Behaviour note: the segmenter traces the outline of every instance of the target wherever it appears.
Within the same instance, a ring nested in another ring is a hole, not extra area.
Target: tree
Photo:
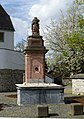
[[[53,51],[53,55],[52,53],[50,59],[47,60],[48,64],[50,64],[49,68],[50,67],[54,66],[54,71],[57,71],[64,74],[73,72],[74,74],[76,73],[83,72],[84,70],[84,23],[83,14],[82,14],[84,11],[83,6],[84,8],[84,4],[80,3],[82,4],[77,3],[77,0],[67,11],[66,15],[65,17],[61,11],[61,17],[59,21],[60,22],[54,21],[56,20],[51,21],[50,25],[46,27],[46,31],[45,35],[46,41],[46,45],[47,45],[49,49]]]
[[[24,51],[24,47],[26,43],[25,39],[24,41],[23,39],[22,41],[17,43],[14,49],[18,51]]]

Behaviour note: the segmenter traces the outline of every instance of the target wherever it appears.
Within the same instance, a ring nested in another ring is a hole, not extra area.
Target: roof
[[[4,30],[15,31],[12,23],[10,17],[1,5],[0,3],[0,30]]]

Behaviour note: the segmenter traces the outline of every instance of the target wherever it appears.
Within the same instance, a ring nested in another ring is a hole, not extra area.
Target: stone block
[[[71,111],[71,115],[82,115],[83,113],[83,105],[80,103],[73,103],[70,105]]]
[[[44,105],[37,105],[37,109],[38,117],[48,117],[48,106]]]
[[[75,74],[77,75],[73,75],[71,76],[72,80],[72,94],[77,94],[77,95],[81,94],[79,95],[84,95],[84,74]]]
[[[78,94],[76,95],[80,94],[80,95],[84,94],[84,79],[73,79],[72,82],[72,94]]]

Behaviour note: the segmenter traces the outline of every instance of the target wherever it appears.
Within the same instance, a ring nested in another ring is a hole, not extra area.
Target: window
[[[4,32],[0,32],[0,42],[4,42]]]

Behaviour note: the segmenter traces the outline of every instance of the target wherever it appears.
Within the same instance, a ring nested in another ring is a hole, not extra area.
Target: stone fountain
[[[64,101],[64,87],[60,85],[57,85],[53,83],[45,83],[45,55],[48,50],[44,47],[44,42],[42,36],[40,36],[39,29],[39,20],[35,17],[32,22],[32,35],[27,38],[27,44],[24,50],[25,60],[25,79],[23,83],[24,84],[16,84],[17,88],[17,104],[19,105],[36,104],[44,104],[63,103]]]

